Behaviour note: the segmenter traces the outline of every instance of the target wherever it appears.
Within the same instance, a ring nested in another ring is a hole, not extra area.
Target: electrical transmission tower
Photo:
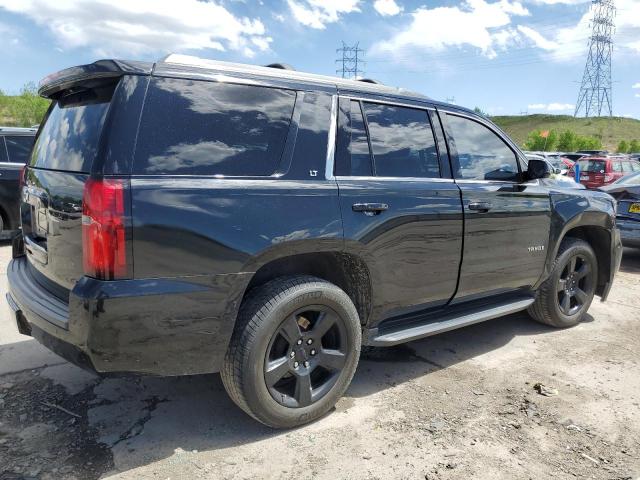
[[[612,94],[611,65],[613,44],[612,35],[614,31],[614,19],[616,11],[613,0],[592,0],[593,17],[592,22],[592,33],[590,37],[589,50],[574,115],[577,116],[582,109],[586,117],[607,115],[612,117]]]
[[[364,71],[360,69],[364,66],[364,50],[359,48],[359,41],[353,46],[347,46],[343,40],[341,48],[336,49],[336,53],[342,54],[342,58],[336,59],[336,64],[340,67],[335,72],[343,77],[341,78],[351,78],[353,79],[362,78]]]

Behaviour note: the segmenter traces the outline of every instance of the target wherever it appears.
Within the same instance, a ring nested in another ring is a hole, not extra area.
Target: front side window
[[[268,176],[273,174],[279,165],[288,132],[296,96],[294,91],[274,88],[190,80],[160,78],[151,83],[142,119],[133,173],[144,174],[208,175],[239,176]]]
[[[364,109],[368,126],[375,168],[376,176],[391,177],[408,177],[439,178],[440,174],[438,154],[427,111],[405,107],[364,102]]]
[[[5,138],[9,159],[10,162],[17,163],[26,164],[30,153],[34,143],[34,136],[6,136]]]
[[[447,113],[447,122],[457,151],[458,163],[455,174],[456,178],[475,180],[516,181],[519,173],[517,158],[512,149],[497,135],[491,130],[480,123],[470,119]]]

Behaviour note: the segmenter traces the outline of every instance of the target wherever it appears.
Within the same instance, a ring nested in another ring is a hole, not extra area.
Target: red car
[[[593,157],[581,159],[577,162],[580,172],[580,183],[591,189],[598,188],[612,183],[623,176],[633,172],[640,172],[640,162],[627,158]],[[575,165],[569,169],[569,176],[575,176]]]

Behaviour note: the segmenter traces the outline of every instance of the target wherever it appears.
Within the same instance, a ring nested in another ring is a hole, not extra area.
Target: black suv
[[[101,373],[132,372],[163,376],[220,372],[228,393],[241,408],[261,422],[274,427],[292,427],[315,419],[330,410],[351,382],[362,345],[390,346],[526,309],[537,320],[558,327],[572,326],[583,318],[595,294],[606,299],[622,255],[613,199],[605,193],[563,189],[541,181],[549,175],[548,163],[532,160],[524,172],[524,156],[513,142],[490,121],[466,109],[379,84],[312,75],[274,67],[258,67],[172,56],[155,64],[109,60],[61,71],[42,80],[40,94],[54,101],[38,134],[23,188],[22,235],[14,240],[7,299],[16,315],[18,328],[71,361]]]
[[[20,225],[20,200],[19,183],[22,171],[25,166],[33,145],[36,132],[35,128],[0,127],[0,238],[6,239],[11,232],[18,229]]]

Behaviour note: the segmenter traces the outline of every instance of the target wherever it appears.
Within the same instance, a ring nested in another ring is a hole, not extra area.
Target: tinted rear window
[[[294,91],[272,88],[211,82],[171,79],[154,79],[151,84],[144,111],[137,146],[134,173],[143,174],[176,174],[242,176],[267,176],[273,174],[279,165],[288,131],[296,96]]]
[[[581,172],[600,173],[605,173],[606,163],[607,162],[599,160],[580,160],[578,163]]]
[[[38,168],[79,172],[89,172],[97,151],[102,128],[109,105],[108,101],[95,103],[87,98],[79,96],[75,102],[73,98],[57,102],[53,105],[37,138],[31,158],[30,165]]]
[[[34,136],[5,136],[6,145],[10,162],[26,164],[34,142]]]

